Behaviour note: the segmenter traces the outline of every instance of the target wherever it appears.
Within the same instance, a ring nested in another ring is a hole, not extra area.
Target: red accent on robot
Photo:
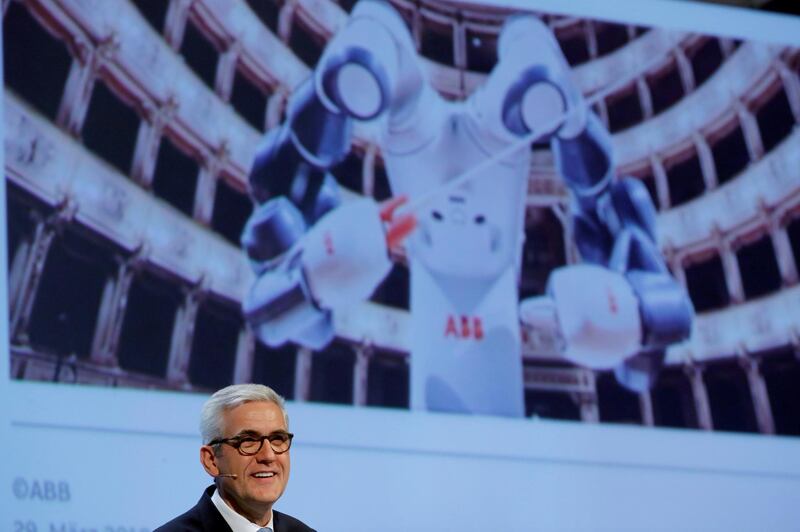
[[[449,337],[451,336],[457,339],[473,339],[480,342],[484,337],[482,322],[481,318],[477,316],[472,317],[463,315],[457,317],[449,314],[446,325],[444,336]]]

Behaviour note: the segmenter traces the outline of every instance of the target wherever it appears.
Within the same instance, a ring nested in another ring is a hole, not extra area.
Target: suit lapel
[[[211,500],[215,488],[212,484],[204,493],[197,505],[204,528],[209,531],[232,532],[232,530]]]

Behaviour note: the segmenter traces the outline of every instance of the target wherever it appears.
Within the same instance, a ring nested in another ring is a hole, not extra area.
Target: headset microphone
[[[215,475],[214,478],[230,478],[234,479],[238,478],[238,475],[236,474],[217,474],[219,475]]]

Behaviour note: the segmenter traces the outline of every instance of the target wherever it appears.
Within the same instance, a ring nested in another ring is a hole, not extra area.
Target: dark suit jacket
[[[206,490],[196,505],[188,511],[158,528],[154,532],[232,532],[230,528],[211,500],[212,495],[216,487],[212,485]],[[288,515],[273,510],[273,521],[275,532],[316,532],[300,521]]]

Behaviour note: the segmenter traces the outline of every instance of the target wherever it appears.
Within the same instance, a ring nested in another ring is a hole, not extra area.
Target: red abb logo
[[[618,310],[618,303],[614,293],[611,289],[608,289],[607,292],[608,303],[611,314],[617,314]]]
[[[333,238],[330,232],[325,232],[323,238],[323,242],[326,253],[330,256],[334,255],[335,251],[334,247]]]
[[[464,316],[466,315],[457,316],[449,315],[447,319],[444,337],[453,337],[459,339],[472,339],[480,341],[484,338],[484,333],[481,318],[476,316]]]

